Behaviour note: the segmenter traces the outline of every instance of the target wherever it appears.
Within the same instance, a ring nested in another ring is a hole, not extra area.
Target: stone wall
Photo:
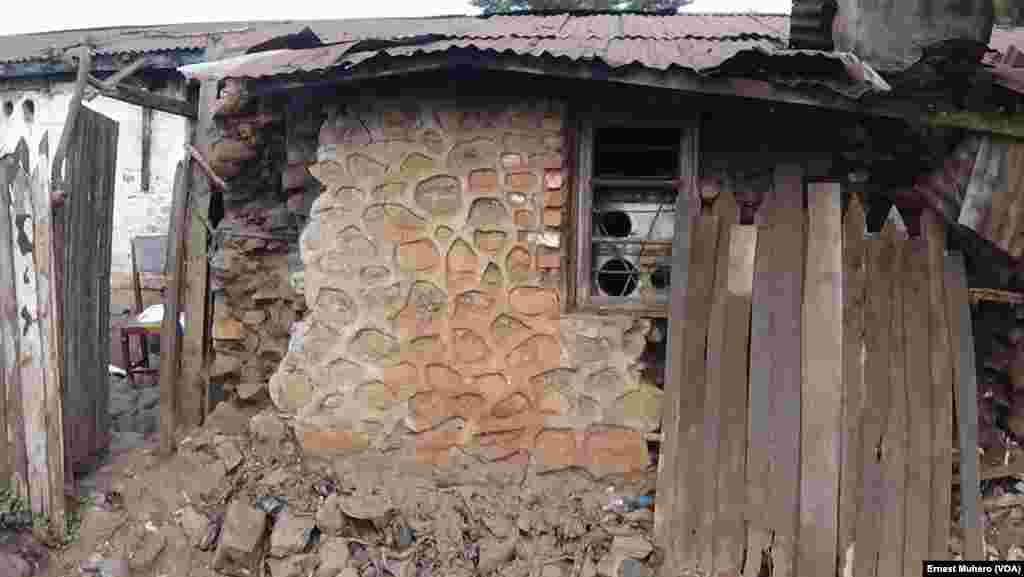
[[[300,241],[303,272],[295,284],[303,290],[309,313],[294,327],[286,356],[269,383],[269,394],[279,410],[293,415],[298,439],[308,454],[333,455],[372,449],[398,451],[421,461],[442,462],[461,452],[486,462],[534,463],[539,471],[581,466],[596,475],[644,470],[649,458],[643,433],[659,427],[660,389],[643,381],[641,357],[652,323],[627,316],[592,317],[563,315],[564,257],[568,185],[565,163],[563,109],[558,101],[480,100],[476,104],[438,100],[366,100],[337,104],[321,127],[315,162],[289,154],[291,165],[304,164],[324,189],[312,205]],[[233,329],[260,326],[258,307],[250,309],[254,325],[232,324]],[[301,170],[287,182],[304,183]]]

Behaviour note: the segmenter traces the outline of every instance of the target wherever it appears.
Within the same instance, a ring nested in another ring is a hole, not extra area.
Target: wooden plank
[[[13,157],[0,158],[0,228],[0,399],[0,411],[0,425],[0,483],[9,483],[21,497],[26,497],[24,479],[19,474],[24,468],[19,462],[19,452],[22,457],[25,451],[19,446],[17,430],[20,412],[20,395],[18,389],[17,360],[18,356],[17,309],[13,263],[11,228],[6,224],[10,222],[10,185],[13,179],[15,164]]]
[[[949,550],[952,471],[952,433],[953,393],[949,330],[946,307],[944,268],[944,254],[946,242],[946,232],[944,223],[940,216],[926,209],[921,217],[927,244],[928,258],[931,380],[933,385],[934,405],[933,417],[934,421],[931,473],[933,481],[930,503],[931,512],[928,560],[941,560],[949,558]]]
[[[801,326],[804,244],[803,181],[801,166],[781,165],[776,168],[772,193],[755,217],[764,224],[758,234],[757,258],[751,309],[751,326],[747,468],[747,558],[744,575],[754,577],[771,568],[776,576],[792,576],[794,567],[799,490]]]
[[[721,362],[713,369],[719,372],[720,393],[721,439],[719,444],[717,489],[718,505],[714,527],[714,567],[717,574],[724,577],[734,577],[743,573],[747,549],[745,518],[746,492],[746,465],[748,377],[751,301],[758,228],[750,225],[732,225],[729,239],[729,249],[724,296],[725,308]]]
[[[31,200],[35,217],[34,240],[39,311],[40,333],[44,367],[45,429],[48,479],[47,488],[50,507],[48,511],[50,527],[60,535],[65,529],[65,489],[63,419],[62,320],[58,313],[57,304],[63,295],[56,281],[56,260],[59,256],[54,242],[50,199],[51,193],[47,175],[49,160],[48,155],[39,155],[32,175]]]
[[[916,238],[909,241],[904,271],[905,293],[904,291],[907,383],[909,416],[909,433],[906,502],[907,531],[904,576],[920,575],[922,561],[929,558],[929,547],[931,512],[929,507],[932,493],[931,479],[935,407],[932,393],[931,368],[930,304],[927,243],[924,239]]]
[[[717,485],[718,475],[718,454],[721,435],[721,417],[720,412],[723,376],[718,369],[725,360],[722,356],[724,345],[727,304],[726,293],[731,227],[738,219],[737,203],[731,191],[726,190],[719,194],[712,209],[720,224],[710,315],[707,334],[705,380],[704,405],[701,416],[702,423],[700,439],[704,442],[701,451],[699,522],[697,532],[697,549],[698,569],[709,574],[714,573],[714,530],[718,499]]]
[[[853,575],[860,577],[876,576],[880,544],[879,526],[883,500],[882,469],[878,447],[889,406],[890,350],[890,304],[892,292],[891,280],[893,265],[890,239],[884,237],[867,240],[866,295],[864,322],[865,335],[864,352],[865,382],[860,441],[862,454],[861,493],[853,539]]]
[[[658,475],[658,499],[655,511],[655,540],[662,546],[668,548],[668,519],[684,514],[678,497],[680,480],[677,476],[677,463],[683,456],[680,452],[683,446],[679,441],[679,406],[684,395],[684,386],[687,382],[685,375],[684,358],[685,331],[687,315],[687,289],[689,285],[689,268],[691,239],[694,217],[697,211],[693,201],[696,145],[695,139],[687,136],[690,131],[684,131],[680,163],[686,176],[687,185],[679,191],[675,205],[675,226],[672,251],[671,291],[669,309],[664,407],[661,430],[669,436],[661,445]]]
[[[36,513],[46,514],[51,510],[49,464],[47,455],[46,394],[45,353],[40,316],[39,293],[37,286],[36,268],[35,231],[36,222],[32,202],[32,184],[23,168],[18,170],[15,176],[12,193],[12,218],[14,262],[16,278],[16,289],[20,319],[19,337],[20,347],[19,367],[23,393],[23,408],[28,464],[28,487],[31,506]]]
[[[205,377],[206,353],[208,337],[209,295],[208,225],[212,190],[209,180],[198,163],[186,161],[188,186],[188,202],[189,208],[188,231],[187,279],[184,298],[185,328],[182,345],[181,375],[179,397],[179,425],[188,428],[200,425],[205,415],[211,409],[208,405],[208,384]],[[213,108],[217,95],[217,82],[201,82],[197,106],[198,114],[194,129],[194,145],[203,157],[210,158],[210,147],[214,134]],[[219,53],[219,46],[214,46],[214,51]]]
[[[889,332],[889,377],[887,391],[888,410],[880,432],[878,457],[881,469],[882,483],[878,561],[878,575],[902,575],[904,571],[904,556],[907,527],[906,511],[908,460],[908,408],[907,366],[913,360],[908,357],[913,331],[905,331],[914,324],[903,314],[912,310],[912,305],[906,301],[912,296],[906,276],[908,241],[898,237],[890,243],[891,259],[895,263],[889,278],[891,289],[887,319]]]
[[[836,560],[840,432],[842,421],[842,256],[841,189],[837,183],[817,183],[808,186],[808,238],[803,311],[803,354],[802,407],[814,407],[814,411],[801,411],[800,535],[797,575],[809,576],[832,575],[836,568]]]
[[[179,337],[178,322],[182,292],[184,281],[183,274],[187,192],[184,162],[178,164],[175,174],[173,199],[172,203],[174,236],[168,239],[173,248],[168,264],[169,286],[164,299],[164,315],[161,333],[160,359],[160,449],[165,454],[171,454],[175,447],[176,418],[178,413],[177,404],[177,397],[181,341]]]
[[[967,291],[966,271],[962,253],[947,254],[945,276],[951,323],[951,328],[956,328],[957,334],[951,334],[957,369],[957,407],[961,461],[960,465],[961,487],[961,523],[964,534],[964,560],[985,560],[982,539],[981,521],[979,515],[980,486],[978,478],[977,438],[978,416],[976,371],[973,334]]]
[[[710,321],[711,297],[715,279],[715,264],[717,260],[720,222],[717,216],[703,213],[698,220],[693,240],[687,297],[687,313],[683,348],[685,381],[679,384],[684,390],[679,408],[679,426],[676,434],[682,447],[676,464],[678,488],[676,492],[677,510],[682,513],[669,520],[673,545],[667,552],[675,557],[675,563],[666,563],[666,576],[675,575],[679,567],[690,570],[697,568],[697,533],[702,517],[702,473],[703,445],[701,437],[705,404],[706,378],[705,351],[708,325]]]
[[[843,257],[844,262],[843,363],[843,436],[841,446],[841,458],[838,544],[840,575],[848,575],[852,569],[857,514],[862,496],[861,479],[863,453],[861,431],[865,397],[864,360],[864,314],[866,295],[865,211],[857,195],[850,193],[844,221]]]

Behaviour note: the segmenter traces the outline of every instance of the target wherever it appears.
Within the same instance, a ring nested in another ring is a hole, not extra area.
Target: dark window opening
[[[597,283],[604,293],[611,296],[630,296],[636,290],[639,278],[636,267],[628,261],[620,258],[614,258],[603,263],[597,272]]]
[[[14,105],[12,101],[9,100],[4,102],[4,106],[3,108],[5,117],[9,117],[12,116],[14,111]]]
[[[35,108],[34,101],[30,99],[26,99],[23,104],[23,109],[24,121],[27,123],[32,123],[34,120]]]

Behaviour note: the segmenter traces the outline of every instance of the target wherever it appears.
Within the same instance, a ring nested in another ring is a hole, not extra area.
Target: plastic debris
[[[256,507],[263,511],[265,513],[271,516],[276,516],[281,511],[285,504],[285,502],[277,497],[268,495],[257,500]]]

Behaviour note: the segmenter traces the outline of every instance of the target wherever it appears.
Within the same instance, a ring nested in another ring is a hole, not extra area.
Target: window
[[[575,303],[577,309],[620,309],[635,312],[640,310],[659,317],[666,314],[671,284],[672,248],[676,219],[676,199],[679,186],[691,173],[694,131],[691,126],[667,123],[627,123],[615,124],[584,119],[579,129],[578,170],[576,198],[576,261]]]

